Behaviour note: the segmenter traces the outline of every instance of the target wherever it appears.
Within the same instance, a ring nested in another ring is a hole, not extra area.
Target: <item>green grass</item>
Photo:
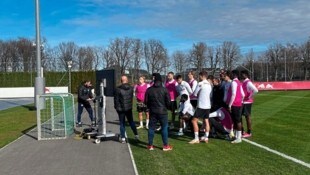
[[[36,115],[36,111],[34,105],[35,104],[31,104],[27,105],[11,108],[5,110],[1,110],[0,115],[0,148],[1,148],[6,145],[15,140],[19,137],[33,128],[36,127],[37,121]],[[56,117],[58,113],[62,112],[62,99],[57,97],[54,97],[54,106],[57,108],[54,108]],[[41,122],[44,122],[50,119],[50,110],[51,109],[47,108],[41,110],[41,116],[44,112],[44,119],[41,118]],[[72,101],[70,97],[68,98],[64,97],[66,104],[66,105],[70,107],[72,105]],[[67,118],[67,122],[73,122],[73,118],[69,118],[69,121]],[[46,101],[46,105],[50,107],[50,101]],[[66,112],[71,113],[70,108],[67,108]],[[76,96],[74,100],[75,101],[77,101]],[[72,128],[68,128],[69,131]]]
[[[0,114],[0,148],[13,141],[28,131],[36,125],[36,111],[34,110],[30,110],[34,108],[33,105],[26,105],[24,106],[23,106],[12,108],[6,110],[2,110]]]
[[[170,152],[163,152],[160,133],[156,133],[154,143],[157,148],[153,151],[146,150],[147,138],[147,130],[143,129],[139,131],[141,142],[130,141],[131,146],[139,174],[165,175],[178,174],[310,174],[310,169],[286,159],[245,142],[235,145],[223,140],[217,139],[210,139],[209,144],[203,144],[191,145],[187,143],[192,139],[192,135],[187,135],[178,137],[172,134],[169,137],[169,142],[174,146],[174,150]],[[275,91],[273,92],[261,92],[256,96],[252,114],[253,128],[253,137],[248,139],[308,163],[310,163],[310,113],[310,91]],[[12,142],[28,130],[36,125],[36,111],[28,110],[34,106],[28,105],[0,111],[0,147]],[[127,131],[129,138],[133,138],[133,134],[128,126]],[[134,121],[138,120],[136,112]]]
[[[130,140],[131,146],[139,174],[150,174],[154,175],[175,174],[310,174],[310,169],[245,142],[240,144],[234,145],[227,141],[218,139],[210,139],[208,144],[202,143],[194,145],[187,144],[193,136],[189,135],[178,137],[172,134],[169,135],[169,142],[175,149],[170,152],[162,152],[162,143],[160,133],[156,133],[154,143],[157,148],[153,151],[146,150],[147,138],[147,130],[138,130],[142,142],[135,142]],[[277,91],[273,92],[260,92],[255,98],[255,103],[252,109],[253,132],[253,136],[250,140],[270,148],[308,163],[310,163],[310,91]],[[127,132],[129,137],[133,138],[131,130],[127,126]],[[137,115],[135,112],[135,120],[137,121]]]

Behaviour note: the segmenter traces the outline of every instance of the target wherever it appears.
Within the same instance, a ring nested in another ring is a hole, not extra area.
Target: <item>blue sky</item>
[[[225,41],[232,41],[237,43],[244,52],[252,48],[257,52],[265,50],[268,45],[277,42],[285,43],[290,42],[299,44],[307,40],[310,35],[310,0],[40,0],[41,14],[41,35],[47,38],[49,44],[53,46],[61,42],[73,41],[80,45],[86,45],[107,46],[110,39],[126,37],[139,38],[143,40],[152,39],[156,39],[161,40],[171,53],[175,50],[187,50],[191,48],[193,43],[202,41],[210,45],[217,45]],[[13,39],[20,37],[34,38],[35,34],[34,19],[34,0],[1,0],[0,5],[1,9],[0,14],[0,39],[4,40]]]

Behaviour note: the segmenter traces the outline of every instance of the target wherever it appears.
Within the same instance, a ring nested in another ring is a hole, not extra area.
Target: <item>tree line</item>
[[[144,68],[148,73],[157,72],[165,74],[169,71],[173,71],[178,73],[187,71],[191,69],[199,71],[207,68],[213,75],[217,69],[223,69],[230,70],[239,67],[247,69],[253,74],[253,79],[262,80],[266,77],[267,81],[275,81],[282,80],[284,75],[289,80],[299,77],[305,80],[309,79],[310,57],[310,38],[301,44],[291,43],[284,44],[276,43],[269,45],[268,49],[262,53],[256,54],[251,48],[246,54],[241,54],[240,47],[237,43],[230,41],[225,41],[217,46],[209,45],[205,42],[201,42],[193,43],[191,49],[186,51],[178,50],[169,55],[166,46],[159,40],[154,39],[144,40],[133,38],[126,37],[111,39],[106,46],[80,46],[73,42],[62,42],[55,46],[50,46],[45,38],[42,41],[41,51],[42,59],[42,66],[45,71],[55,72],[68,71],[68,62],[72,61],[71,71],[82,71],[99,70],[107,68],[117,68],[121,74],[129,71],[135,80]],[[36,68],[35,46],[30,38],[19,38],[10,40],[0,40],[0,72],[33,72]]]

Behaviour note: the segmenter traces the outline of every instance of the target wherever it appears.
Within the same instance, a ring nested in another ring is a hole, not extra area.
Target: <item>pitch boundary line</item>
[[[306,98],[306,99],[310,98],[310,97],[300,96],[296,96],[286,95],[282,95],[268,94],[258,94],[256,95],[265,96],[269,96],[282,97],[291,98],[295,98],[299,99]]]
[[[127,142],[127,147],[128,145],[129,152],[133,166],[135,174],[135,175],[139,175],[138,172],[136,164],[134,158],[131,148],[130,144],[131,143]]]
[[[289,156],[285,154],[272,149],[257,143],[243,138],[242,140],[248,143],[263,149],[267,151],[278,155],[284,158],[292,161],[299,164],[304,166],[308,168],[310,168],[310,164],[303,161],[297,159],[293,157]]]
[[[126,141],[127,139],[127,144],[126,142],[129,152],[130,156],[133,166],[135,174],[135,175],[139,175],[138,172],[136,164],[134,158],[131,148],[127,135],[127,133],[125,130],[125,138],[127,138]]]

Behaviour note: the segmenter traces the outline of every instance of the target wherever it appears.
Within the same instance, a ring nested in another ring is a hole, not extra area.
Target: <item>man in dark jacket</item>
[[[133,88],[132,86],[128,84],[128,80],[127,76],[123,75],[121,78],[121,85],[116,88],[114,96],[114,107],[116,110],[118,114],[119,118],[120,126],[121,142],[124,143],[126,142],[125,133],[125,116],[131,127],[131,128],[135,135],[135,138],[138,139],[138,135],[137,130],[135,124],[133,120],[132,106],[133,98]]]
[[[77,123],[77,127],[81,127],[82,126],[81,119],[81,115],[83,112],[84,107],[87,111],[89,115],[89,117],[92,123],[92,126],[96,125],[95,124],[93,116],[93,111],[91,106],[89,102],[93,100],[93,95],[91,91],[91,82],[88,80],[87,80],[82,83],[84,84],[81,84],[78,90],[78,106]]]
[[[145,103],[150,113],[150,120],[148,134],[148,144],[147,148],[150,150],[154,150],[153,144],[154,132],[156,125],[157,122],[159,121],[162,129],[161,130],[162,139],[163,143],[163,151],[168,151],[172,150],[172,145],[171,147],[168,143],[168,110],[170,106],[170,96],[167,90],[162,84],[162,79],[160,74],[158,73],[153,73],[153,78],[154,82],[153,86],[147,89],[145,96]]]

